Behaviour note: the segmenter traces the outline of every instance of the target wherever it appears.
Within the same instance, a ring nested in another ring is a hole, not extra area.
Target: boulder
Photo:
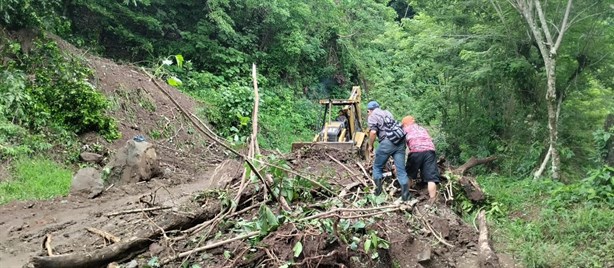
[[[101,176],[101,172],[91,167],[81,169],[73,176],[70,193],[72,195],[81,195],[86,196],[89,198],[93,198],[101,194],[104,189],[103,181]]]
[[[105,167],[105,179],[108,184],[115,184],[119,185],[136,183],[142,181],[147,181],[160,174],[160,168],[155,149],[153,144],[143,141],[129,140],[123,148],[122,147]]]
[[[88,152],[83,152],[80,154],[80,158],[84,161],[90,163],[98,163],[102,161],[103,157],[102,155],[94,153]]]

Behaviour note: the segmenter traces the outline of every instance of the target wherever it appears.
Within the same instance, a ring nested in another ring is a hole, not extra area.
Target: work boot
[[[409,200],[411,196],[409,190],[409,185],[407,184],[402,184],[401,187],[401,197],[402,201],[407,201]]]
[[[375,185],[376,185],[375,194],[377,196],[381,194],[382,192],[382,188],[383,180],[381,179],[374,179]]]

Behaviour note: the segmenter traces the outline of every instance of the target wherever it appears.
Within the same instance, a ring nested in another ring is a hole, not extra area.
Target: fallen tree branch
[[[366,180],[371,182],[371,186],[374,188],[376,187],[374,181],[372,180],[371,179],[363,165],[358,161],[355,161],[356,163],[362,171],[364,175]]]
[[[45,250],[46,249],[48,256],[54,256],[53,251],[51,244],[51,234],[47,234],[43,242]]]
[[[362,184],[361,182],[353,182],[353,183],[346,185],[342,191],[340,192],[339,197],[339,198],[343,198],[347,193],[349,191],[353,188]]]
[[[490,246],[488,235],[488,232],[485,215],[485,211],[481,210],[478,215],[479,234],[478,243],[478,251],[479,249],[478,259],[480,267],[485,268],[496,268],[501,267],[497,256]]]
[[[428,222],[424,216],[420,211],[419,209],[415,209],[416,213],[418,216],[420,220],[431,232],[436,239],[443,244],[449,247],[453,248],[454,246],[446,241],[441,235],[436,232]]]
[[[305,258],[299,263],[293,263],[289,265],[294,266],[296,266],[301,267],[306,264],[310,261],[312,260],[319,259],[321,260],[325,258],[331,257],[340,253],[336,250],[333,250],[327,254],[318,256],[314,256]]]
[[[240,240],[258,235],[261,232],[257,231],[256,231],[245,234],[229,239],[217,242],[180,253],[177,255],[164,260],[161,263],[162,265],[167,264],[172,261],[176,259],[185,257],[195,253],[218,247],[235,241]]]
[[[114,243],[117,243],[121,241],[122,240],[118,237],[108,232],[98,229],[90,227],[87,227],[86,230],[90,232],[98,235],[105,239]]]
[[[117,212],[115,212],[106,214],[104,215],[108,217],[121,215],[128,214],[144,212],[147,212],[160,210],[169,209],[173,207],[171,206],[163,206],[165,207],[161,207],[143,208],[135,209]]]
[[[401,204],[393,204],[395,205],[390,205],[377,207],[365,208],[336,208],[331,210],[316,214],[298,220],[301,221],[306,221],[314,219],[331,217],[338,213],[347,212],[366,212],[380,210],[396,209],[397,210],[403,210],[406,208]]]
[[[475,157],[471,157],[466,163],[459,167],[451,171],[455,174],[459,175],[463,175],[470,169],[475,166],[491,162],[497,159],[497,157],[495,156],[490,156],[490,157],[479,159]]]
[[[356,176],[356,174],[350,169],[345,165],[335,158],[329,154],[327,153],[325,153],[329,158],[338,164],[351,174],[352,176]]]
[[[140,231],[131,239],[117,243],[107,247],[92,251],[43,257],[39,256],[33,257],[30,261],[31,266],[37,268],[58,268],[65,267],[78,268],[103,267],[112,262],[119,262],[130,259],[145,251],[150,244],[158,239],[162,234],[161,230],[147,228]],[[159,217],[164,220],[159,225],[162,229],[167,231],[187,228],[201,222],[214,217],[221,210],[221,204],[218,203],[204,209],[200,209],[195,212],[193,217],[172,213],[168,213],[163,217]]]
[[[309,181],[315,185],[323,189],[329,193],[333,195],[337,194],[332,190],[318,182],[312,179],[305,175],[299,173],[293,170],[292,170],[276,165],[263,161],[255,159],[254,158],[255,161],[265,165],[279,169],[295,175],[300,177],[301,178]]]
[[[283,210],[288,212],[292,211],[287,201],[284,196],[280,192],[278,196],[275,197],[279,202]],[[267,182],[269,182],[264,184],[266,185],[268,190],[270,190],[268,186],[268,184],[271,184],[271,186],[274,182],[274,180],[271,174],[266,174]],[[271,192],[271,196],[275,196],[275,192]]]

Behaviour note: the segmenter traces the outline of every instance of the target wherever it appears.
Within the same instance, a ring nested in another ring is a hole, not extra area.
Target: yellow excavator
[[[298,142],[292,144],[292,151],[295,152],[307,148],[315,149],[328,148],[334,148],[342,151],[346,151],[353,154],[357,154],[364,159],[368,157],[366,150],[366,130],[362,128],[362,124],[360,108],[361,94],[361,90],[359,86],[353,86],[349,99],[325,99],[318,101],[324,108],[324,113],[322,121],[323,128],[314,138],[311,142]]]

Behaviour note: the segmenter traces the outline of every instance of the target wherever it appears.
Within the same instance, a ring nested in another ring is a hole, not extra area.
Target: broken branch
[[[123,211],[110,213],[104,215],[108,217],[121,215],[128,214],[144,212],[148,212],[152,211],[161,210],[172,208],[172,206],[166,206],[162,207],[158,207],[146,208],[142,208],[130,210]]]
[[[191,254],[215,248],[235,241],[240,240],[258,235],[261,232],[257,231],[254,231],[249,233],[232,238],[207,245],[183,252],[177,255],[163,261],[162,262],[163,265],[168,263],[174,260],[174,259],[181,258],[191,255]]]
[[[44,240],[44,246],[47,252],[48,256],[54,256],[51,244],[51,234],[47,234]]]
[[[90,227],[87,227],[86,230],[90,232],[98,235],[105,239],[114,243],[117,243],[121,241],[122,240],[118,237],[110,233],[103,230],[98,229]]]

